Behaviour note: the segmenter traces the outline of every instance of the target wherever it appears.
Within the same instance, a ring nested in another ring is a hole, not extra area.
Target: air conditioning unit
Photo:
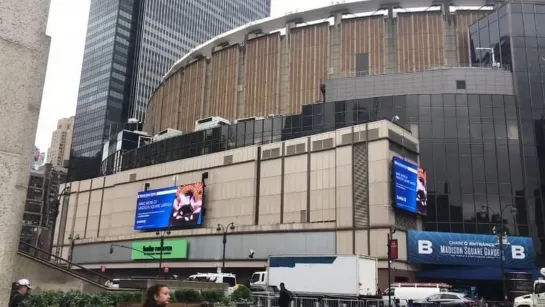
[[[184,134],[182,132],[182,131],[174,129],[168,128],[164,130],[163,130],[153,137],[153,142],[156,142],[170,138]]]
[[[199,119],[195,122],[195,127],[194,131],[200,131],[218,127],[222,126],[226,126],[231,125],[229,121],[223,118],[214,116],[213,116],[205,118]]]
[[[246,117],[248,118],[244,118],[236,119],[234,123],[236,124],[238,123],[252,121],[261,120],[265,118],[262,117]]]

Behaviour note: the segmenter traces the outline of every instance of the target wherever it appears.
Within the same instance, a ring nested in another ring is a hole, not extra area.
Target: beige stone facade
[[[70,153],[73,133],[74,117],[58,119],[57,128],[52,134],[51,144],[48,150],[47,155],[47,163],[50,163],[55,166],[61,167],[65,167],[70,158]]]
[[[9,0],[0,2],[0,122],[2,126],[2,133],[0,139],[0,299],[0,305],[7,306],[12,280],[22,276],[14,276],[15,260],[22,220],[29,177],[29,154],[32,150],[35,136],[46,69],[47,59],[49,52],[50,38],[45,34],[49,4],[48,0],[30,0],[26,1]]]
[[[137,195],[148,182],[150,189],[200,181],[203,172],[208,172],[205,191],[206,214],[201,228],[172,231],[171,238],[197,239],[191,243],[188,261],[168,263],[168,267],[217,266],[219,258],[209,254],[217,254],[217,249],[206,249],[201,245],[212,245],[214,240],[221,237],[215,229],[218,224],[226,225],[232,221],[236,226],[229,244],[240,247],[229,251],[230,266],[240,266],[249,248],[258,245],[258,251],[268,250],[255,257],[264,261],[268,254],[305,253],[289,236],[307,236],[305,245],[333,245],[325,247],[306,246],[306,251],[342,254],[363,254],[379,257],[381,267],[386,267],[386,238],[390,225],[399,228],[394,237],[399,239],[400,260],[393,266],[403,270],[413,270],[406,262],[406,228],[421,229],[420,217],[393,209],[391,205],[391,163],[393,156],[400,155],[392,149],[403,145],[395,143],[393,135],[400,137],[404,145],[413,144],[413,154],[405,157],[417,165],[418,140],[409,132],[384,120],[283,142],[253,146],[125,171],[109,176],[71,183],[71,195],[63,205],[57,224],[55,242],[62,242],[53,250],[66,259],[70,254],[70,235],[81,237],[75,243],[74,261],[94,269],[108,263],[108,268],[141,267],[145,264],[132,264],[129,258],[115,258],[107,252],[108,242],[127,242],[140,239],[157,239],[155,232],[141,232],[133,230]],[[283,234],[283,246],[278,246],[272,234]],[[320,239],[308,239],[311,233],[322,232]],[[247,262],[247,266],[261,266],[265,263]],[[267,241],[276,246],[267,246]]]

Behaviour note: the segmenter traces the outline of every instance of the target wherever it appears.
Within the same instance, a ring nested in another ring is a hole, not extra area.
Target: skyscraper
[[[57,125],[57,129],[52,133],[52,137],[51,144],[48,150],[47,155],[47,162],[54,166],[61,167],[65,167],[66,163],[70,158],[70,151],[72,139],[73,130],[74,116],[69,118],[65,118],[59,119]]]
[[[109,137],[109,125],[123,123],[133,117],[143,121],[149,96],[160,83],[162,77],[173,63],[194,47],[221,33],[254,20],[270,16],[270,0],[230,0],[196,1],[144,0],[140,1],[128,0],[92,0],[91,4],[79,92],[75,118],[70,164],[70,178],[75,179],[89,178],[98,175],[102,144]]]

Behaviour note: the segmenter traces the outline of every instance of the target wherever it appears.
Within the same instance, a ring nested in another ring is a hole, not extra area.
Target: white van
[[[188,281],[208,282],[217,283],[225,283],[229,285],[228,292],[229,296],[233,293],[236,288],[237,283],[236,280],[236,275],[229,273],[197,273],[197,274],[189,276]]]
[[[250,286],[262,286],[266,285],[267,281],[267,271],[259,271],[261,272],[256,272],[252,274],[250,281]]]
[[[119,279],[113,279],[105,282],[105,286],[112,289],[119,289]]]
[[[389,293],[391,290],[391,295],[392,301],[399,298],[401,307],[406,307],[408,303],[408,300],[420,300],[424,299],[429,296],[441,292],[448,292],[451,287],[450,285],[442,283],[397,283],[391,285],[391,288],[384,290],[383,296],[384,306],[389,306]]]

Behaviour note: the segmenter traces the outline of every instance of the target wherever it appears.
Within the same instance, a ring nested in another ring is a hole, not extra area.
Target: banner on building
[[[132,242],[131,250],[132,248],[131,259],[134,260],[149,260],[172,259],[187,259],[187,250],[188,244],[187,240],[179,239],[164,239],[163,247],[161,248],[160,240],[146,241],[136,241]]]
[[[432,232],[410,230],[407,235],[408,237],[407,243],[408,259],[409,263],[418,264],[450,265],[473,266],[500,266],[500,252],[497,235]],[[528,237],[521,237],[507,236],[507,242],[504,246],[505,261],[504,264],[506,268],[533,268],[533,248],[532,239]]]

